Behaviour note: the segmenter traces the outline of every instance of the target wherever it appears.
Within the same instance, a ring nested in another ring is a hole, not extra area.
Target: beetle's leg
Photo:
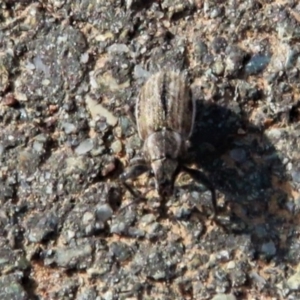
[[[212,183],[211,182],[204,173],[199,170],[191,168],[185,167],[187,166],[182,166],[181,169],[188,174],[195,180],[201,183],[202,183],[210,190],[212,198],[213,212],[212,219],[215,219],[217,214],[217,210],[216,195],[215,189]]]
[[[123,207],[119,210],[119,213],[124,210],[128,207],[132,205],[132,204],[136,204],[146,200],[144,197],[138,194],[134,190],[130,185],[125,182],[123,182],[123,184],[125,187],[135,199],[135,200],[132,201],[128,204]]]
[[[149,167],[145,164],[136,164],[131,166],[120,175],[120,180],[123,182],[129,179],[134,179],[138,177],[144,173],[148,171],[149,171]]]
[[[144,197],[141,197],[130,185],[126,183],[126,180],[130,179],[134,179],[146,172],[150,170],[149,169],[148,165],[144,164],[135,164],[131,166],[126,170],[126,171],[121,174],[119,178],[125,187],[130,193],[133,197],[137,199],[137,200],[130,203],[121,209],[122,210],[123,210],[134,203],[136,203],[140,202],[144,200]]]

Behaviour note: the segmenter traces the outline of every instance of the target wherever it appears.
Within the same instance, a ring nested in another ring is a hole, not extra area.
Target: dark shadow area
[[[35,290],[36,290],[38,286],[37,282],[30,278],[30,276],[29,275],[24,278],[22,283],[25,290],[27,294],[28,298],[29,299],[33,300],[37,300],[40,298],[36,295]]]
[[[197,111],[194,130],[191,140],[191,147],[188,153],[188,163],[203,170],[214,185],[218,192],[218,199],[223,198],[224,202],[221,209],[221,213],[230,214],[232,230],[235,234],[251,234],[251,239],[257,254],[267,259],[272,258],[277,258],[281,261],[284,257],[289,246],[281,238],[284,234],[288,235],[287,229],[293,217],[286,204],[289,197],[287,190],[281,187],[288,186],[287,175],[279,154],[260,128],[253,125],[246,119],[223,106],[212,103],[206,104],[197,101]],[[269,251],[262,247],[270,248]]]
[[[142,1],[136,1],[131,5],[131,9],[136,11],[140,11],[144,9],[150,9],[150,8],[153,4],[154,3],[158,2],[154,0],[144,0]]]

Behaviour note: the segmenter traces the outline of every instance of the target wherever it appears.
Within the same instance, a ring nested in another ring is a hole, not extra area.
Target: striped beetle
[[[151,76],[146,82],[142,88],[137,99],[135,109],[135,114],[139,136],[144,141],[143,154],[143,158],[138,160],[134,163],[121,175],[121,179],[127,188],[134,194],[133,190],[124,182],[129,179],[133,179],[150,170],[154,173],[156,189],[161,198],[167,198],[173,194],[174,184],[177,177],[180,172],[186,172],[195,180],[202,183],[211,191],[213,210],[213,218],[217,213],[216,196],[215,189],[204,173],[199,170],[185,166],[183,159],[188,147],[188,141],[192,133],[195,119],[195,102],[192,97],[191,91],[182,75],[179,72],[163,70]]]

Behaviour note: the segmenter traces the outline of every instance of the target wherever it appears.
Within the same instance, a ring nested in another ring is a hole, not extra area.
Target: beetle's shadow
[[[289,195],[287,191],[281,188],[287,180],[285,168],[278,153],[265,134],[261,130],[239,115],[224,107],[214,104],[204,104],[197,100],[197,111],[193,135],[190,140],[191,144],[188,162],[203,170],[225,200],[225,206],[229,206],[232,219],[236,221],[237,227],[242,224],[240,233],[249,233],[259,253],[263,243],[272,242],[278,250],[276,254],[284,254],[287,246],[281,239],[283,228],[289,228],[289,221],[293,218],[292,213],[287,210],[286,206]],[[284,249],[280,248],[281,244],[285,244]]]
[[[207,105],[198,104],[196,117],[193,134],[191,138],[191,147],[189,153],[189,162],[194,163],[200,168],[204,169],[218,189],[230,197],[230,201],[238,202],[245,201],[248,203],[247,199],[258,192],[264,191],[272,187],[271,178],[274,159],[272,162],[264,160],[263,157],[272,154],[275,150],[274,146],[269,143],[264,135],[260,133],[260,130],[226,108],[212,104]],[[277,167],[283,167],[278,158],[277,162]]]

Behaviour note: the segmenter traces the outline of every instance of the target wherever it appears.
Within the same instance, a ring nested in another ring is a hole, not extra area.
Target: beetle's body
[[[180,74],[173,71],[162,71],[150,77],[146,82],[142,88],[137,99],[135,112],[138,130],[140,138],[145,141],[144,146],[144,154],[146,159],[150,164],[156,179],[156,187],[160,195],[165,196],[170,196],[173,191],[173,184],[175,180],[175,175],[178,168],[178,159],[182,156],[185,149],[186,141],[192,133],[195,114],[195,105],[192,99],[190,91],[184,79]]]
[[[203,173],[197,170],[187,168],[182,164],[181,159],[185,152],[187,141],[191,135],[193,130],[195,115],[195,103],[192,98],[190,90],[181,74],[173,71],[160,71],[149,78],[142,88],[136,101],[135,114],[139,136],[144,142],[144,146],[143,151],[145,160],[143,164],[135,165],[122,175],[123,180],[136,177],[151,168],[154,174],[156,183],[156,188],[160,196],[165,197],[171,196],[173,192],[173,186],[177,176],[180,171],[185,171],[195,179],[202,182],[209,187],[212,193],[214,209],[215,207],[215,193],[213,187]]]
[[[148,79],[142,88],[137,99],[135,112],[138,130],[141,139],[146,140],[152,133],[167,130],[173,131],[181,135],[183,141],[189,138],[192,133],[195,115],[195,103],[192,99],[190,91],[184,79],[180,74],[173,71],[162,71],[155,74]]]

